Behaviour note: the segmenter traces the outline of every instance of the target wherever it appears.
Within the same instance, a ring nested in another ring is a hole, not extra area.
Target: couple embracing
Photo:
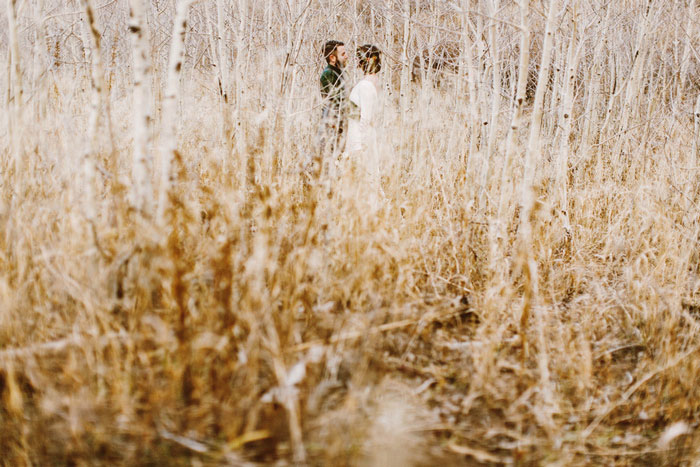
[[[375,193],[380,191],[379,157],[377,149],[376,130],[379,111],[379,87],[378,74],[381,69],[381,51],[374,45],[363,45],[357,48],[356,54],[359,67],[364,76],[354,86],[347,96],[345,67],[349,58],[344,43],[337,41],[327,41],[323,49],[323,54],[327,64],[320,77],[320,86],[323,103],[321,137],[324,165],[328,165],[330,174],[334,175],[336,162],[345,169],[349,169],[366,184],[371,184]]]

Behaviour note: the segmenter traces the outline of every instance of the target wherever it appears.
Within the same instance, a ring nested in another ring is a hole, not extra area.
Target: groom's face
[[[345,67],[348,58],[345,47],[346,46],[342,45],[337,47],[335,53],[334,53],[336,60],[336,66],[341,67],[339,68]]]

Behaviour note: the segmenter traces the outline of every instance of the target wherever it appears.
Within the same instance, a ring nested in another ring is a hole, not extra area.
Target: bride
[[[364,45],[357,48],[357,54],[359,65],[365,76],[353,88],[349,96],[348,113],[348,130],[346,152],[345,156],[353,167],[356,175],[363,182],[370,185],[372,192],[368,194],[376,206],[376,197],[380,190],[379,158],[377,148],[376,131],[379,109],[378,82],[378,73],[381,69],[381,52],[375,45]]]

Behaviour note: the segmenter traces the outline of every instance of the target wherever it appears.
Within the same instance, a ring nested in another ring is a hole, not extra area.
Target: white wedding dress
[[[379,157],[377,149],[377,128],[379,109],[379,98],[376,86],[369,78],[363,78],[353,88],[349,97],[348,131],[345,156],[356,169],[356,175],[372,187],[372,193],[368,193],[371,197],[380,191],[380,170]]]

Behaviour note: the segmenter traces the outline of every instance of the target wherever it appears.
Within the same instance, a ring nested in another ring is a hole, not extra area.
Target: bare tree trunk
[[[230,103],[231,91],[230,70],[226,42],[225,13],[223,0],[217,0],[216,4],[217,18],[217,27],[216,35],[214,35],[209,17],[208,7],[205,3],[204,9],[209,32],[210,32],[209,38],[212,54],[212,58],[215,62],[216,70],[216,85],[219,91],[220,98],[219,101],[220,121],[219,136],[223,150],[222,167],[223,173],[228,174],[230,170],[230,158],[232,146],[231,135],[231,115],[229,103]]]
[[[562,109],[560,114],[558,126],[561,130],[559,145],[559,149],[556,160],[555,184],[557,193],[557,200],[560,210],[563,215],[565,222],[565,229],[569,230],[569,219],[567,207],[568,203],[567,198],[567,187],[568,161],[570,153],[570,138],[572,126],[572,122],[574,82],[578,68],[579,53],[578,46],[578,35],[577,24],[578,18],[574,7],[572,15],[572,29],[566,61],[566,65],[564,71],[565,79],[562,102]]]
[[[700,160],[700,95],[699,95],[696,102],[694,112],[694,121],[693,156],[693,165],[696,169]]]
[[[470,31],[473,27],[468,17],[469,5],[469,0],[462,0],[462,16],[463,20],[462,29],[464,40],[462,54],[467,70],[467,78],[469,98],[469,148],[465,163],[465,173],[468,180],[471,180],[473,167],[472,164],[477,155],[479,137],[481,130],[481,125],[479,109],[480,101],[479,99],[480,93],[477,89],[477,78],[479,75],[479,69],[475,63],[473,53],[474,42]],[[473,192],[474,184],[470,182],[466,186],[468,198],[472,198]],[[478,41],[478,31],[475,35]]]
[[[679,80],[677,84],[676,98],[679,105],[682,105],[683,97],[684,95],[690,61],[690,56],[692,45],[693,35],[694,27],[693,29],[694,22],[697,16],[697,0],[691,0],[687,12],[687,20],[685,30],[684,51],[681,59]]]
[[[618,163],[623,152],[627,149],[629,137],[628,132],[630,128],[629,122],[633,111],[633,106],[638,100],[640,93],[644,67],[646,63],[649,52],[649,48],[647,47],[650,18],[652,15],[652,9],[656,4],[651,0],[642,19],[642,24],[638,33],[632,67],[629,78],[626,83],[625,96],[625,100],[622,109],[619,128],[620,136],[612,153],[613,160]],[[616,163],[615,166],[620,168],[621,172],[626,172],[627,168]]]
[[[394,40],[395,29],[392,22],[385,20],[383,22],[383,31],[384,43],[390,45],[388,46],[393,47],[395,39]],[[388,10],[393,10],[393,5],[396,0],[386,0],[385,5],[383,9],[384,12]],[[388,68],[386,77],[388,83],[393,83],[393,73],[391,68]]]
[[[134,127],[133,193],[135,207],[144,214],[150,216],[152,208],[152,184],[151,179],[152,157],[149,151],[150,136],[151,108],[147,84],[150,74],[149,45],[146,30],[143,0],[130,0],[130,17],[129,28],[131,36],[133,55],[133,65],[134,95],[133,99]]]
[[[162,153],[157,219],[159,225],[163,225],[165,221],[165,214],[169,205],[169,196],[174,180],[172,169],[172,164],[176,154],[178,143],[175,131],[177,120],[177,102],[179,91],[179,79],[183,61],[188,9],[194,0],[184,0],[178,3],[174,22],[168,62],[168,70],[163,107],[163,118],[161,138],[165,146]]]
[[[246,44],[244,37],[246,23],[248,10],[248,4],[247,0],[238,0],[238,8],[239,20],[236,32],[236,54],[234,67],[235,77],[235,109],[233,115],[233,126],[238,130],[235,136],[236,148],[239,155],[243,155],[245,146],[243,138],[241,124],[244,88],[243,65],[243,57]],[[238,169],[244,166],[240,158],[236,163]],[[286,79],[284,75],[286,71],[283,71],[282,80]],[[244,178],[238,182],[243,182]],[[241,169],[240,174],[244,173]],[[291,53],[290,49],[286,50]]]
[[[590,78],[586,81],[587,99],[586,107],[584,113],[586,119],[581,140],[580,158],[589,159],[592,157],[591,150],[598,134],[594,128],[599,126],[601,117],[599,113],[599,96],[603,79],[603,69],[605,65],[603,58],[603,51],[607,41],[607,28],[602,30],[601,35],[596,38],[597,43],[594,49],[593,58],[593,64],[590,71]],[[612,8],[608,6],[605,19],[603,24],[609,24]]]
[[[618,81],[618,68],[617,61],[614,55],[609,60],[609,85],[608,100],[605,112],[605,118],[600,128],[599,133],[598,140],[602,142],[606,140],[609,133],[608,129],[614,113],[616,118],[617,116],[615,103],[621,92],[621,87]]]
[[[480,191],[478,204],[485,210],[489,208],[488,201],[492,198],[488,196],[490,184],[491,173],[497,160],[495,153],[496,140],[499,127],[499,115],[501,108],[501,93],[502,89],[501,76],[500,51],[498,45],[498,32],[497,17],[499,10],[499,0],[490,0],[489,5],[489,16],[491,17],[488,36],[492,71],[491,112],[490,123],[488,127],[488,143],[484,155],[479,187]],[[491,215],[489,222],[489,271],[493,279],[500,282],[499,273],[500,254],[501,250],[498,244],[499,219]]]
[[[489,50],[491,58],[492,78],[491,114],[488,132],[488,141],[482,168],[480,184],[481,192],[479,204],[485,208],[486,194],[488,192],[489,182],[492,164],[495,154],[495,147],[498,129],[498,120],[501,104],[501,76],[500,53],[498,45],[498,26],[495,18],[499,10],[499,0],[491,0],[489,4],[490,9],[489,13],[492,18],[489,28]]]
[[[266,31],[265,35],[266,43],[268,44],[272,43],[272,29],[273,31],[272,22],[273,16],[272,11],[275,0],[267,0],[265,10],[265,21]]]
[[[403,5],[404,22],[403,25],[403,37],[401,58],[402,62],[401,75],[401,96],[405,99],[408,95],[409,71],[410,63],[409,65],[408,49],[410,38],[410,26],[411,6],[409,0],[404,0]]]
[[[33,43],[32,48],[32,62],[31,71],[32,69],[31,84],[32,88],[31,93],[34,96],[44,95],[44,90],[39,90],[38,88],[42,82],[41,76],[47,71],[42,63],[43,49],[45,45],[41,18],[43,13],[43,0],[37,0],[31,3],[31,13],[32,19],[35,25],[32,34]],[[42,114],[41,110],[44,103],[44,99],[33,99],[32,106],[32,120],[39,123],[42,119]]]
[[[12,55],[9,50],[6,58],[5,91],[4,95],[5,99],[5,111],[9,114],[11,110],[11,104],[12,106],[11,97],[12,86],[10,77],[12,73],[11,71],[12,67]],[[8,126],[11,122],[11,119],[9,117],[7,120]],[[7,134],[11,134],[10,130]]]
[[[8,127],[11,143],[11,149],[16,173],[22,172],[23,162],[20,152],[20,130],[23,95],[20,60],[18,41],[16,18],[15,14],[16,0],[7,0],[8,31],[9,47],[8,61],[9,65],[8,106],[11,100],[12,102],[8,117]]]
[[[698,173],[698,165],[700,162],[700,96],[699,94],[695,103],[693,115],[694,119],[694,131],[692,137],[692,154],[685,163],[691,165],[690,170],[693,175],[689,176],[686,182],[685,193],[688,193],[685,197],[685,210],[691,223],[696,223],[696,217],[697,207],[695,203],[698,191],[697,175]]]
[[[244,52],[247,47],[247,43],[245,39],[245,32],[246,22],[248,19],[248,0],[238,0],[238,6],[239,20],[236,41],[236,60],[235,64],[236,82],[236,100],[237,118],[240,118],[241,108],[243,97],[244,88],[243,83],[243,73],[244,59],[243,61]]]
[[[223,43],[223,33],[219,28],[218,21],[216,33],[213,28],[208,6],[206,3],[203,8],[206,26],[207,36],[212,63],[215,68],[214,79],[214,84],[218,91],[220,99],[218,100],[219,114],[220,118],[219,123],[219,135],[221,143],[221,147],[225,148],[221,163],[222,171],[227,174],[229,170],[228,164],[230,152],[229,147],[229,140],[228,136],[230,127],[229,123],[230,121],[227,105],[229,98],[229,86],[224,84],[225,80],[222,74],[222,56],[223,44],[218,43],[220,38]],[[217,13],[219,9],[219,0],[217,3]],[[226,74],[229,71],[227,66]]]
[[[481,14],[476,17],[476,24],[475,37],[477,49],[477,58],[475,63],[477,84],[477,109],[475,117],[479,119],[479,123],[474,130],[474,138],[478,143],[477,150],[479,167],[475,167],[474,183],[476,190],[473,194],[483,193],[480,183],[480,175],[487,158],[487,138],[489,121],[488,100],[488,86],[486,85],[489,81],[487,76],[490,68],[486,59],[488,52],[487,53],[486,35],[484,23],[484,15]]]
[[[530,56],[530,31],[528,19],[529,0],[520,0],[520,14],[521,18],[520,31],[521,35],[519,65],[517,82],[516,99],[506,142],[505,159],[502,169],[498,214],[499,229],[498,236],[502,240],[505,236],[507,221],[506,211],[508,202],[512,197],[512,186],[513,182],[512,163],[516,150],[518,132],[522,124],[523,108],[526,96]]]
[[[224,4],[223,0],[216,0],[217,20],[217,33],[216,40],[218,59],[217,69],[218,68],[220,92],[224,104],[228,104],[229,88],[229,67],[227,54],[225,54],[224,35],[225,35],[224,8]]]
[[[8,151],[11,160],[0,160],[0,168],[2,168],[2,173],[6,175],[10,166],[14,160],[15,146],[15,140],[13,124],[13,113],[11,98],[11,88],[12,88],[10,80],[12,64],[12,57],[11,53],[7,53],[7,77],[4,107],[6,114],[6,119],[8,139],[9,144]],[[9,180],[0,178],[0,188],[4,188],[6,186],[11,186]]]
[[[532,236],[532,225],[531,218],[535,204],[535,194],[534,189],[536,158],[541,156],[541,126],[544,103],[544,97],[550,72],[553,37],[554,18],[556,14],[558,0],[550,0],[547,17],[541,61],[532,114],[521,189],[520,233],[520,259],[525,277],[525,290],[521,320],[521,329],[524,346],[526,350],[526,343],[525,331],[531,308],[536,304],[538,293],[538,275]]]
[[[567,41],[563,39],[564,34],[559,35],[563,40],[558,41],[554,47],[552,53],[552,66],[553,66],[551,86],[548,86],[548,93],[545,94],[545,107],[542,126],[546,134],[550,135],[552,141],[551,145],[552,149],[556,148],[557,144],[561,137],[561,133],[562,127],[558,124],[561,120],[563,112],[563,97],[565,84],[566,74]],[[556,173],[556,162],[553,166],[552,175]]]
[[[464,28],[464,58],[467,63],[468,73],[470,126],[469,147],[469,153],[465,169],[469,182],[467,186],[468,193],[467,197],[471,199],[475,196],[478,185],[478,164],[484,161],[480,159],[480,150],[483,146],[482,132],[484,127],[483,123],[488,124],[488,121],[481,122],[485,114],[483,107],[485,99],[484,86],[476,86],[484,81],[481,72],[486,66],[480,61],[484,55],[483,37],[484,33],[482,16],[477,16],[477,22],[475,26],[468,18],[469,4],[468,0],[463,0]],[[474,57],[473,50],[475,45],[478,49],[477,57]],[[473,29],[473,41],[470,33],[469,29]],[[473,165],[475,161],[477,165]]]
[[[544,410],[539,411],[541,423],[550,431],[553,425],[552,412],[556,403],[553,396],[550,381],[548,352],[544,335],[545,322],[538,304],[538,273],[534,242],[532,236],[535,199],[534,188],[536,157],[540,156],[541,142],[541,126],[544,104],[544,97],[550,72],[554,25],[554,21],[558,7],[558,0],[550,0],[548,9],[541,63],[535,97],[522,184],[522,203],[520,215],[520,250],[519,259],[524,275],[524,285],[523,308],[521,316],[521,336],[523,344],[523,354],[527,355],[528,350],[526,332],[530,311],[534,308],[535,315],[538,349],[538,366]]]
[[[297,60],[304,35],[304,30],[312,1],[306,0],[299,5],[300,10],[294,10],[292,23],[290,27],[287,43],[287,56],[283,73],[283,84],[282,95],[284,99],[283,108],[283,115],[291,115],[295,98],[296,84],[299,68]],[[237,74],[243,77],[242,60],[243,52],[242,45],[245,44],[243,23],[238,32]],[[283,126],[283,139],[286,148],[292,138],[290,133],[293,129],[286,117]],[[284,154],[280,162],[280,167],[284,174],[289,173],[288,163],[292,160]],[[243,102],[243,85],[237,88],[238,109],[237,111],[240,119],[240,109]],[[240,8],[247,8],[247,0],[239,0]]]
[[[98,141],[99,119],[101,105],[104,101],[104,74],[101,56],[101,36],[96,26],[94,8],[91,0],[81,0],[87,19],[87,29],[86,33],[90,50],[90,60],[92,92],[88,131],[88,136],[82,156],[82,163],[85,180],[85,188],[86,192],[84,198],[86,218],[93,222],[96,213],[95,206],[96,199],[94,190],[95,178],[95,159]]]

